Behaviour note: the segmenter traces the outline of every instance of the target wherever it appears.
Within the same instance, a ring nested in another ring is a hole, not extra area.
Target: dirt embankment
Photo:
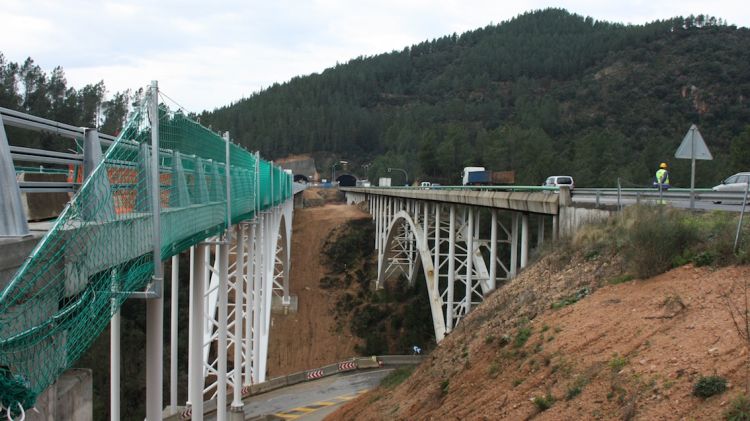
[[[358,208],[340,203],[330,203],[336,199],[336,190],[311,190],[303,193],[306,201],[318,206],[295,210],[292,239],[292,265],[290,275],[290,289],[292,294],[298,296],[298,313],[285,315],[273,314],[269,342],[268,375],[272,377],[332,363],[355,355],[354,347],[357,341],[345,327],[337,334],[335,320],[330,311],[332,301],[330,292],[320,288],[319,283],[327,270],[321,263],[320,253],[325,239],[334,228],[352,219],[369,218],[369,215]]]
[[[392,390],[379,389],[364,395],[330,416],[329,420],[525,420],[624,419],[628,420],[721,419],[729,401],[744,389],[746,357],[743,342],[739,339],[723,296],[730,290],[735,297],[742,293],[737,284],[750,277],[750,266],[716,269],[683,266],[651,279],[609,284],[621,272],[614,256],[583,257],[547,256],[492,295],[465,320],[415,371],[410,378]],[[692,396],[693,387],[699,376],[721,375],[729,381],[728,392],[706,399]],[[546,397],[549,408],[542,411],[543,403],[532,399]]]

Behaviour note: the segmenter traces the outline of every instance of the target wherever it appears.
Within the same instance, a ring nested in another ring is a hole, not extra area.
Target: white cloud
[[[655,1],[635,0],[614,3],[588,0],[561,0],[554,4],[540,0],[522,0],[509,3],[492,0],[365,0],[359,1],[329,0],[295,1],[228,0],[209,2],[202,0],[177,0],[159,1],[137,0],[102,1],[94,0],[4,0],[0,15],[0,50],[8,60],[20,62],[29,56],[48,71],[58,64],[64,67],[70,85],[78,87],[104,79],[110,92],[141,87],[156,79],[167,94],[194,112],[230,103],[277,82],[282,83],[294,76],[318,72],[361,55],[371,55],[390,51],[455,32],[459,33],[503,21],[529,10],[557,7],[599,19],[629,23],[640,23],[682,15],[705,13],[726,19],[730,22],[747,27],[750,23],[750,11],[743,3],[731,1]]]

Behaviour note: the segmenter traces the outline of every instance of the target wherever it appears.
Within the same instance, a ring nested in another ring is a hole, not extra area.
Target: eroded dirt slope
[[[620,272],[615,256],[600,256],[592,260],[575,255],[566,262],[558,255],[543,259],[512,282],[492,295],[459,326],[416,370],[409,379],[392,390],[378,389],[355,400],[328,418],[332,420],[537,420],[617,419],[660,420],[686,419],[705,420],[721,419],[728,402],[743,389],[745,353],[722,295],[729,291],[739,294],[737,283],[750,277],[750,266],[718,269],[682,267],[648,280],[636,280],[614,285],[607,284]],[[692,395],[693,386],[700,375],[726,376],[730,386],[727,392],[704,400]],[[549,395],[554,399],[549,409],[542,411],[531,399]]]
[[[355,355],[354,346],[357,342],[345,326],[339,334],[335,330],[335,320],[329,310],[331,303],[331,293],[319,287],[319,282],[327,270],[321,265],[320,252],[323,244],[328,235],[333,229],[349,220],[370,217],[357,207],[338,203],[328,203],[322,206],[295,210],[292,239],[292,266],[290,274],[290,289],[292,294],[298,296],[298,313],[289,315],[273,314],[268,356],[268,375],[272,377],[316,367],[338,361]],[[319,197],[316,191],[305,191],[306,199],[319,198],[321,203],[325,200],[331,200],[335,192],[321,191]]]

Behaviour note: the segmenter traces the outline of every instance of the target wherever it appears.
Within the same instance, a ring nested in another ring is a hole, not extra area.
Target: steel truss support
[[[421,267],[427,283],[436,338],[438,342],[457,325],[463,317],[501,283],[514,277],[528,263],[529,231],[528,214],[453,204],[440,203],[375,195],[356,194],[348,197],[349,203],[366,203],[375,224],[375,248],[378,254],[378,287],[382,287],[386,281],[402,279],[412,285],[416,282],[418,272]],[[538,241],[543,239],[543,220],[540,215]]]
[[[277,294],[286,305],[290,302],[288,273],[290,260],[291,222],[294,201],[290,199],[276,207],[258,213],[253,220],[233,226],[228,232],[233,234],[208,239],[197,248],[191,273],[191,308],[190,315],[191,335],[190,339],[189,402],[193,419],[199,419],[197,399],[217,399],[217,419],[227,419],[227,405],[231,403],[229,416],[236,418],[242,411],[242,391],[246,386],[265,381],[272,297]],[[226,399],[231,392],[231,400]]]

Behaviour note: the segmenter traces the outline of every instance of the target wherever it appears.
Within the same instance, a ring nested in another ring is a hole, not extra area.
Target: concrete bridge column
[[[544,241],[545,231],[545,216],[540,214],[537,218],[538,222],[537,248],[539,248],[543,245]]]

